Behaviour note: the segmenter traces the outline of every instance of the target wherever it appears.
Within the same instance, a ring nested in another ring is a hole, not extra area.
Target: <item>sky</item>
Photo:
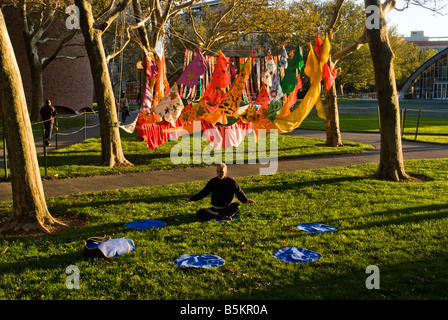
[[[447,15],[443,16],[433,13],[426,9],[420,7],[412,6],[404,11],[392,10],[387,16],[388,26],[393,25],[398,26],[398,32],[405,37],[409,37],[412,30],[413,31],[424,31],[424,35],[430,37],[447,37],[448,40],[448,10],[444,10]]]

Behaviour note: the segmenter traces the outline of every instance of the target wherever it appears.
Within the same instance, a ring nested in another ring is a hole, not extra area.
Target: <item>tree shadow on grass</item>
[[[433,205],[413,207],[396,210],[373,212],[365,216],[370,220],[375,218],[375,221],[363,224],[356,223],[360,220],[356,217],[344,218],[349,221],[353,219],[352,227],[346,228],[344,230],[354,230],[369,229],[375,227],[379,227],[397,225],[402,225],[411,223],[415,223],[417,224],[429,220],[437,220],[446,219],[448,216],[448,204],[433,204]],[[341,219],[336,219],[328,222],[333,223],[337,223],[341,221]],[[379,221],[374,217],[385,219]],[[393,218],[388,218],[388,215],[393,215]],[[427,212],[422,214],[421,212]]]

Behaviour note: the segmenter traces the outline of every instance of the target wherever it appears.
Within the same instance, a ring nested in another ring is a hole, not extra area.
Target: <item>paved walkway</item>
[[[82,193],[96,192],[116,189],[170,184],[200,180],[207,180],[215,175],[215,167],[180,169],[139,173],[134,173],[83,178],[76,178],[56,180],[47,180],[43,182],[45,194],[48,197]],[[303,170],[379,162],[380,150],[380,135],[376,133],[349,133],[345,132],[341,134],[344,140],[374,145],[375,149],[359,154],[288,160],[279,161],[277,171],[278,173],[296,170]],[[448,146],[409,142],[403,140],[403,155],[405,160],[418,159],[427,159],[448,158]],[[259,164],[229,164],[229,175],[236,177],[260,175],[260,168],[268,168],[274,164],[263,165]],[[60,136],[58,140],[58,147],[62,148],[83,140],[83,131],[76,135]],[[9,182],[0,182],[0,201],[8,201],[12,200],[11,186]],[[295,130],[292,135],[325,139],[325,132],[305,130]],[[87,138],[99,136],[99,126],[88,130]],[[42,140],[37,139],[36,146],[38,153],[42,152]],[[77,129],[67,130],[71,133]],[[49,146],[51,151],[54,146]]]

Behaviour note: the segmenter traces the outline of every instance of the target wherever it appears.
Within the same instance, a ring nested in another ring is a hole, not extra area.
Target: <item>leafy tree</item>
[[[5,233],[10,232],[28,232],[39,231],[50,232],[49,227],[64,225],[52,217],[47,208],[41,179],[30,121],[20,73],[3,16],[0,9],[0,106],[2,122],[10,161],[11,179],[13,202],[12,213],[8,221],[3,224],[0,231]]]
[[[367,28],[368,41],[374,68],[375,80],[381,124],[381,147],[379,167],[374,176],[378,179],[393,181],[410,180],[411,178],[405,171],[403,160],[401,140],[399,102],[395,78],[394,55],[389,36],[386,20],[386,14],[396,7],[396,1],[392,0],[387,0],[382,3],[381,0],[365,0],[365,5],[367,17],[366,22],[371,27]],[[438,2],[432,0],[414,1],[408,0],[407,4],[415,3],[424,7],[432,6],[433,10],[439,10],[438,6]]]
[[[108,6],[102,11],[98,12],[98,7],[93,8],[90,0],[75,0],[75,3],[79,9],[79,20],[81,29],[84,37],[85,45],[89,58],[97,102],[100,125],[102,165],[111,167],[120,166],[128,166],[132,165],[124,156],[122,149],[116,105],[115,99],[107,63],[107,59],[103,44],[102,36],[121,12],[126,9],[131,0],[111,1]]]

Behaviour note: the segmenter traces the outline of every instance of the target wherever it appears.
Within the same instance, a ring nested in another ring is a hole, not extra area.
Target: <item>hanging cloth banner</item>
[[[310,45],[310,49],[307,60],[304,70],[305,74],[309,77],[312,82],[314,78],[314,75],[316,72],[318,68],[318,61],[315,54],[312,46],[310,42],[309,47]]]
[[[282,110],[280,112],[277,117],[284,117],[290,114],[290,109],[294,106],[297,101],[297,94],[298,90],[302,88],[302,83],[300,78],[300,74],[298,74],[297,77],[297,84],[293,92],[289,94],[288,95],[285,102],[284,102]]]
[[[263,108],[267,108],[269,104],[270,100],[269,94],[267,90],[266,85],[264,82],[255,102],[253,103],[259,105]]]
[[[323,68],[324,64],[328,61],[331,46],[330,44],[328,35],[326,35],[322,51],[321,58],[317,67],[317,69],[314,73],[310,88],[302,101],[298,107],[286,117],[276,118],[273,123],[276,130],[278,130],[279,134],[283,133],[290,132],[300,126],[300,125],[309,113],[314,105],[320,101],[320,82],[322,78]],[[316,105],[316,108],[322,108],[322,102],[320,105]],[[318,114],[322,114],[322,110],[318,110]]]
[[[154,49],[155,52],[158,56],[161,59],[164,54],[164,45],[163,38],[161,35],[158,40]]]
[[[177,84],[175,82],[170,90],[159,103],[154,109],[153,112],[159,116],[165,121],[170,122],[173,126],[174,123],[179,117],[184,106],[182,100],[179,95],[178,90]]]
[[[285,72],[285,75],[281,82],[281,86],[284,93],[291,93],[296,87],[298,83],[298,79],[297,75],[300,74],[300,70],[304,65],[302,50],[299,43],[298,43],[294,52],[294,54]]]
[[[181,126],[180,122],[176,121],[174,125],[169,122],[165,121],[161,121],[156,123],[144,124],[141,126],[139,135],[144,139],[149,149],[156,149],[161,145],[169,140],[173,133],[166,132],[165,130],[168,129]]]
[[[232,84],[227,95],[223,100],[214,113],[219,113],[217,114],[238,118],[238,110],[242,97],[242,93],[245,87],[245,84],[249,77],[251,73],[252,63],[252,57],[249,57],[244,64],[242,69],[239,72],[236,78]]]
[[[205,58],[202,53],[198,51],[193,59],[189,64],[177,81],[177,83],[182,84],[192,89],[198,82],[200,77],[204,74],[207,69],[207,62]]]
[[[225,149],[229,147],[238,147],[241,142],[244,141],[246,135],[252,131],[252,127],[251,123],[244,123],[240,120],[230,126],[221,126],[210,123],[204,120],[201,120],[202,129],[210,145],[215,149]]]
[[[329,90],[330,90],[335,79],[337,75],[337,70],[332,68],[327,65],[329,64],[325,64],[324,66],[323,75],[325,77],[326,89]]]
[[[278,64],[278,68],[282,68],[286,69],[288,66],[288,55],[285,46],[283,45],[281,54],[279,60]]]
[[[269,51],[268,56],[265,62],[265,71],[264,75],[262,79],[262,82],[265,83],[268,88],[270,88],[272,85],[273,78],[276,72],[276,65],[273,58],[272,54]]]
[[[283,93],[280,80],[280,75],[277,73],[276,73],[272,82],[272,85],[269,91],[269,95],[271,102],[271,103],[279,100],[283,97]]]
[[[151,82],[156,76],[158,72],[156,63],[154,57],[154,55],[145,51],[146,55],[145,87],[144,91],[144,95],[141,106],[142,109],[151,110],[152,98],[153,98]]]
[[[229,62],[223,53],[220,50],[217,60],[210,82],[206,90],[204,97],[208,104],[216,105],[222,101],[225,98],[226,94],[223,90],[229,86],[231,82],[229,68]],[[208,110],[211,112],[218,106],[212,107],[207,105]]]
[[[319,34],[317,34],[315,42],[314,50],[317,56],[317,59],[320,60],[320,58],[322,51],[321,46],[323,42],[322,41],[319,36]]]
[[[162,58],[158,59],[157,60],[157,64],[158,72],[156,77],[154,93],[153,100],[152,109],[154,109],[160,101],[170,89],[166,73],[166,67],[165,58],[162,54]]]

